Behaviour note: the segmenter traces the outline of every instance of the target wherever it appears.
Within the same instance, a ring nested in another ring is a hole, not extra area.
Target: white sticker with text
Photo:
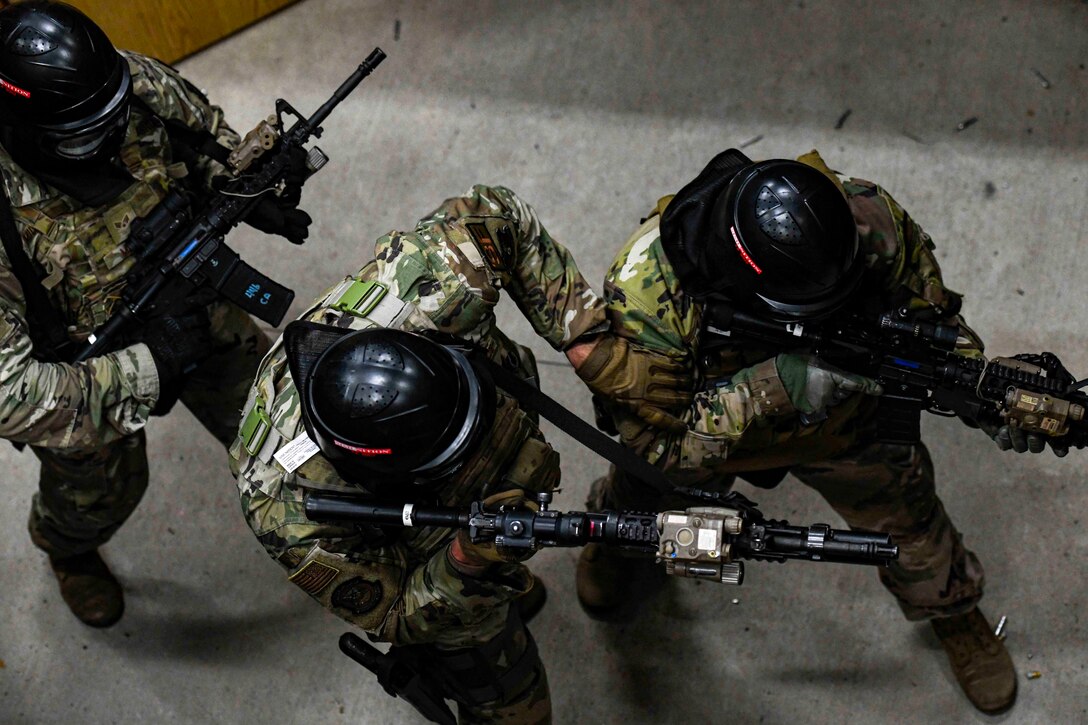
[[[287,473],[292,473],[320,450],[304,430],[301,434],[289,443],[278,450],[274,455],[275,460],[284,468]]]

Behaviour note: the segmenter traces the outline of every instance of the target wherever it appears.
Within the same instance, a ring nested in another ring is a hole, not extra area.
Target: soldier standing
[[[73,349],[109,318],[135,260],[126,242],[130,227],[176,187],[196,195],[209,193],[212,176],[223,171],[196,148],[206,142],[230,148],[239,138],[203,94],[171,68],[148,57],[115,50],[103,31],[79,11],[62,3],[33,0],[0,10],[0,193],[0,234],[3,238],[0,281],[0,436],[30,446],[41,462],[39,489],[33,500],[29,524],[32,541],[47,554],[65,602],[83,623],[101,628],[113,624],[123,615],[123,591],[97,552],[134,510],[149,482],[143,428],[151,415],[165,414],[179,398],[220,442],[229,447],[250,380],[270,342],[249,316],[230,303],[195,303],[189,311],[151,321],[120,349],[72,365]],[[298,195],[263,200],[248,222],[301,244],[310,218],[294,207]]]
[[[1010,657],[977,606],[983,588],[983,569],[955,528],[936,494],[932,463],[924,445],[881,444],[875,437],[876,381],[839,370],[806,352],[728,338],[713,345],[706,329],[708,306],[722,300],[753,317],[797,324],[826,317],[844,308],[878,313],[905,307],[919,318],[959,327],[958,354],[981,357],[983,344],[958,316],[962,298],[944,286],[929,236],[884,189],[870,182],[839,177],[814,151],[796,161],[776,160],[754,163],[732,149],[721,154],[674,197],[666,197],[620,251],[605,280],[604,296],[611,329],[578,371],[603,402],[624,443],[686,485],[727,488],[737,474],[756,485],[773,486],[789,472],[819,492],[851,526],[890,533],[900,548],[900,558],[879,575],[909,620],[929,620],[947,652],[958,681],[974,706],[988,714],[1009,708],[1015,699],[1016,677]],[[585,610],[600,616],[615,615],[626,596],[634,562],[592,543],[581,554],[577,574],[577,594]],[[671,504],[652,491],[614,471],[594,484],[588,507],[660,510]],[[1002,448],[1028,449],[1027,441],[1010,440],[1008,427],[991,433]]]
[[[529,591],[533,578],[524,566],[451,530],[426,527],[396,530],[313,522],[305,516],[304,495],[308,490],[344,492],[387,503],[424,503],[461,507],[480,498],[491,504],[522,502],[526,492],[550,491],[559,481],[559,456],[543,438],[533,417],[502,391],[450,340],[463,340],[491,361],[532,382],[538,379],[533,355],[495,327],[494,308],[501,288],[507,290],[538,333],[577,366],[590,344],[581,341],[604,329],[603,307],[566,250],[549,236],[532,209],[506,188],[476,186],[463,197],[450,199],[408,233],[392,232],[376,242],[375,260],[322,295],[300,321],[292,323],[261,365],[232,454],[237,460],[242,509],[252,530],[292,581],[327,608],[382,641],[390,642],[397,657],[408,654],[459,708],[462,723],[550,723],[551,708],[545,672],[532,639],[511,602]]]

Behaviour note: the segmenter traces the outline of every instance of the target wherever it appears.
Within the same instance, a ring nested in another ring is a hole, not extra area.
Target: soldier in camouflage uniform
[[[294,322],[262,363],[232,453],[237,462],[242,509],[251,528],[291,581],[341,617],[398,648],[422,647],[422,660],[439,664],[437,676],[462,661],[447,695],[459,701],[462,723],[550,723],[550,704],[545,673],[526,629],[510,619],[510,602],[528,590],[533,578],[521,564],[494,560],[466,538],[443,529],[411,528],[389,540],[371,540],[354,527],[311,522],[304,513],[303,496],[309,489],[411,497],[412,481],[391,486],[382,473],[354,474],[343,459],[367,461],[343,452],[348,444],[314,446],[293,461],[287,452],[320,437],[302,408],[291,356],[291,333],[305,322]],[[494,309],[501,287],[510,294],[539,335],[577,364],[586,345],[581,339],[604,330],[603,303],[585,282],[569,254],[541,226],[533,210],[506,188],[475,186],[464,197],[449,199],[410,232],[392,232],[377,241],[374,260],[318,298],[301,320],[347,330],[438,331],[471,343],[492,361],[531,381],[537,378],[530,350],[509,340],[495,325]],[[558,454],[545,442],[532,416],[520,409],[514,399],[498,390],[493,424],[453,471],[435,476],[429,502],[458,507],[478,499],[519,500],[521,491],[550,491],[559,481]],[[355,394],[351,417],[355,419],[360,393]]]
[[[977,607],[983,587],[983,568],[955,529],[935,491],[933,467],[925,446],[874,443],[874,413],[880,388],[874,381],[840,371],[810,356],[734,339],[709,348],[704,317],[708,290],[718,289],[740,309],[778,319],[805,320],[805,305],[823,299],[828,311],[845,304],[879,313],[904,306],[960,327],[959,354],[981,356],[983,345],[957,314],[960,296],[945,288],[929,236],[884,189],[870,182],[842,177],[829,169],[815,151],[782,166],[808,180],[805,194],[818,187],[839,217],[833,224],[794,202],[804,196],[775,181],[752,187],[761,169],[736,152],[724,152],[675,197],[665,197],[619,253],[606,278],[603,292],[612,331],[578,370],[606,407],[624,443],[670,474],[677,483],[727,489],[737,474],[757,485],[778,480],[787,472],[818,491],[851,526],[891,533],[900,550],[900,559],[879,574],[909,620],[930,620],[944,644],[961,685],[975,706],[992,713],[1012,705],[1017,685],[1010,658]],[[613,615],[626,595],[632,564],[593,544],[582,551],[578,572],[578,596],[590,614]],[[614,470],[593,485],[589,510],[609,508],[660,510],[677,505]],[[831,268],[831,286],[820,290],[822,256],[854,239]],[[761,215],[757,233],[746,235],[738,218],[752,210]],[[798,237],[823,239],[811,260]],[[777,266],[788,271],[784,287],[770,294]],[[750,241],[763,231],[781,241],[773,250],[765,240]],[[814,222],[828,234],[820,238]],[[734,191],[743,182],[750,191]]]
[[[151,415],[165,413],[179,398],[225,447],[231,444],[253,372],[270,345],[266,335],[236,306],[222,302],[150,323],[136,343],[75,365],[58,347],[81,343],[109,318],[135,260],[126,240],[131,226],[177,186],[205,194],[219,166],[175,140],[172,129],[181,126],[229,148],[238,141],[219,108],[168,66],[139,54],[116,51],[99,28],[77,10],[59,2],[23,2],[0,11],[3,45],[0,51],[0,176],[6,198],[0,281],[0,436],[30,446],[42,463],[39,492],[34,498],[28,526],[34,543],[48,554],[64,599],[83,623],[108,627],[123,611],[122,591],[97,552],[136,507],[149,481],[143,428]],[[34,294],[42,304],[32,310]]]

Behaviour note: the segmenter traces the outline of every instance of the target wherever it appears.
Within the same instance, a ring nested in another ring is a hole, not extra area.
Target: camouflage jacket
[[[504,627],[507,601],[528,588],[531,578],[524,566],[512,564],[479,579],[460,575],[446,560],[446,547],[455,532],[430,528],[410,528],[389,541],[370,540],[357,529],[313,522],[304,515],[303,496],[307,489],[362,491],[341,479],[320,452],[290,471],[275,455],[305,433],[281,338],[263,361],[246,407],[239,439],[232,449],[244,517],[269,554],[288,571],[290,580],[334,612],[385,641],[403,644],[430,642],[454,648],[482,643]],[[377,241],[374,261],[323,294],[301,319],[356,329],[378,326],[418,331],[437,329],[477,343],[493,361],[528,378],[536,375],[530,351],[512,342],[495,325],[494,309],[500,284],[510,293],[539,335],[561,350],[586,333],[599,332],[604,326],[603,305],[586,283],[569,254],[540,225],[533,210],[507,189],[476,186],[463,197],[450,199],[408,233],[392,232]],[[549,490],[559,481],[558,456],[544,440],[531,417],[500,391],[496,419],[486,443],[437,494],[437,503],[456,507],[509,488]],[[268,420],[267,437],[253,433],[262,417]]]
[[[624,442],[681,480],[701,483],[733,471],[760,470],[825,459],[844,451],[870,429],[876,400],[859,394],[828,410],[829,418],[821,424],[802,426],[795,417],[762,416],[757,403],[738,386],[726,384],[697,392],[691,409],[674,412],[689,423],[688,432],[668,434],[653,428],[634,415],[611,411]],[[605,279],[604,296],[612,332],[693,369],[703,333],[701,304],[685,296],[661,243],[657,212],[634,233],[617,256]],[[824,171],[844,192],[855,217],[866,264],[866,288],[891,309],[893,304],[946,307],[953,293],[944,286],[931,238],[884,189],[871,182],[838,176],[814,151],[797,159]],[[716,351],[709,367],[699,371],[703,378],[726,380],[783,352],[752,343],[740,343]],[[956,317],[969,343],[961,354],[981,354],[982,342]],[[658,203],[658,213],[672,197],[667,197]]]
[[[108,319],[134,260],[125,244],[130,224],[153,208],[179,178],[195,172],[203,185],[217,166],[208,162],[192,169],[174,159],[162,118],[179,120],[191,128],[212,132],[222,145],[233,146],[239,138],[223,121],[222,112],[172,69],[152,59],[124,51],[132,76],[134,93],[155,115],[135,103],[119,157],[134,179],[130,187],[104,207],[89,207],[45,184],[15,164],[7,152],[0,148],[0,174],[25,251],[45,272],[44,284],[51,300],[64,316],[71,339],[79,341]],[[0,248],[0,404],[0,437],[46,447],[92,449],[142,428],[158,395],[158,377],[148,349],[142,343],[75,365],[44,363],[32,357],[22,290]]]

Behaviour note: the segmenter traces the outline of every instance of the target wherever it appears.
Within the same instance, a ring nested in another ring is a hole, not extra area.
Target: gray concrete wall
[[[612,255],[659,196],[679,189],[718,150],[756,139],[745,151],[755,157],[792,156],[817,147],[833,167],[883,184],[934,237],[949,286],[966,294],[965,314],[995,354],[1053,349],[1075,373],[1088,376],[1088,205],[1088,5],[1082,2],[690,2],[367,2],[308,0],[183,63],[182,70],[226,109],[233,125],[243,131],[269,112],[277,95],[310,112],[376,44],[390,53],[387,62],[329,120],[321,145],[334,160],[306,189],[303,205],[316,217],[311,241],[301,250],[242,228],[232,242],[264,271],[298,290],[297,310],[317,291],[367,260],[377,235],[408,226],[439,202],[477,182],[508,184],[536,206],[552,233],[572,249],[590,280],[600,281]],[[244,525],[223,453],[186,411],[149,424],[153,484],[139,510],[104,551],[129,593],[126,618],[107,632],[84,628],[65,610],[43,556],[26,539],[24,522],[37,471],[32,455],[0,450],[8,475],[0,515],[7,538],[0,554],[0,722],[179,722],[392,723],[421,721],[335,649],[344,625],[287,582]],[[962,697],[929,627],[906,623],[871,571],[843,566],[752,564],[740,590],[675,581],[626,625],[604,625],[584,618],[573,595],[574,550],[541,552],[531,563],[551,588],[551,603],[532,626],[550,671],[557,723],[590,722],[985,722]],[[984,436],[947,419],[924,422],[945,504],[989,573],[984,609],[992,619],[1008,614],[1008,646],[1021,674],[1019,703],[1000,722],[1067,723],[1088,721],[1085,457],[1081,450],[1064,459],[1000,454]],[[777,517],[842,524],[817,496],[790,479],[774,492],[744,490]],[[576,509],[604,464],[549,427],[565,465],[563,506]],[[550,348],[532,343],[543,362],[544,388],[588,418],[589,404],[581,385]],[[505,304],[500,323],[523,341],[531,342],[529,327]]]

